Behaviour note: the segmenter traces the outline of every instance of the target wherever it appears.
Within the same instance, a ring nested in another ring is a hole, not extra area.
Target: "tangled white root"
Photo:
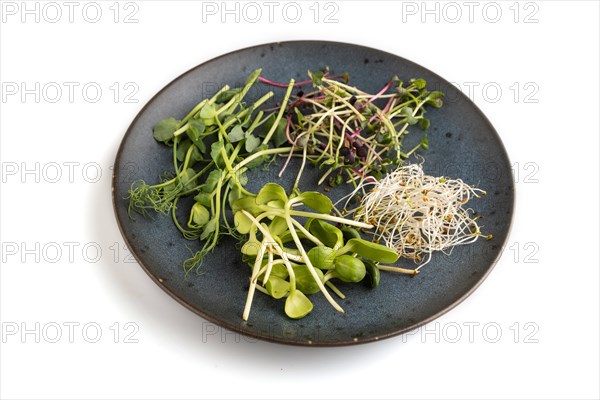
[[[419,266],[417,270],[429,262],[433,251],[447,251],[456,245],[472,243],[480,237],[481,233],[472,209],[463,208],[472,197],[479,198],[481,194],[485,195],[485,191],[469,186],[459,179],[438,178],[424,174],[421,166],[416,163],[400,167],[377,183],[365,183],[364,186],[376,186],[363,197],[355,216],[356,220],[370,223],[376,227],[375,239],[396,250],[401,256],[413,259],[419,263],[426,257],[425,262]]]

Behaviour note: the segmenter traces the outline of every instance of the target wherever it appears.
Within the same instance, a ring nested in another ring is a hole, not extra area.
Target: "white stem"
[[[293,219],[292,218],[292,223],[310,240],[314,242],[317,246],[324,246],[324,244],[307,230],[302,225],[302,224],[297,221]]]
[[[264,252],[266,245],[263,240],[259,249],[253,269],[253,272],[251,278],[250,287],[248,292],[247,299],[242,317],[244,321],[247,321],[249,316],[257,281],[259,271],[262,264],[262,260]]]
[[[344,313],[344,311],[331,296],[321,281],[310,261],[291,222],[289,217],[286,217],[286,221],[291,235],[303,258],[305,263],[318,286],[321,291],[324,295],[330,304],[339,312]]]
[[[316,218],[330,221],[352,226],[368,229],[372,229],[373,227],[372,225],[356,221],[329,215],[302,211],[290,210],[290,215],[292,215],[310,218]]]

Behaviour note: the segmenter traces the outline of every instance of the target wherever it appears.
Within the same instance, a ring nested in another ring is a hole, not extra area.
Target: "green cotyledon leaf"
[[[273,275],[269,277],[269,278],[265,286],[269,294],[275,299],[279,299],[287,295],[290,289],[290,283],[284,279]]]
[[[295,276],[297,289],[306,294],[313,294],[319,292],[320,290],[319,286],[312,275],[310,271],[306,265],[302,264],[297,266],[293,268]],[[324,278],[323,272],[319,269],[316,269],[315,272],[319,278],[322,283]]]
[[[328,214],[332,211],[333,205],[331,199],[323,194],[318,192],[311,191],[309,192],[304,192],[299,195],[292,200],[297,201],[301,201],[305,205],[310,208],[320,213]]]
[[[263,212],[263,210],[256,202],[254,197],[243,197],[234,201],[231,205],[232,211],[236,213],[241,210],[245,210],[254,216],[256,216]]]
[[[339,254],[350,252],[355,253],[363,257],[377,262],[392,263],[398,261],[398,255],[395,250],[383,245],[367,241],[363,239],[354,238],[349,240],[339,252]]]
[[[335,267],[335,276],[345,282],[353,282],[351,283],[359,282],[365,277],[366,273],[366,268],[364,264],[360,259],[353,257],[349,255],[342,255],[336,258]]]
[[[243,211],[239,211],[235,213],[234,218],[234,225],[238,232],[242,234],[246,234],[249,233],[251,228],[253,224],[252,220],[245,214],[244,215]]]
[[[287,316],[294,319],[298,319],[302,318],[312,311],[313,305],[307,297],[299,290],[292,290],[286,300],[285,305],[285,312]]]
[[[273,201],[279,201],[285,204],[288,200],[287,196],[284,189],[280,185],[273,183],[268,183],[263,186],[259,192],[256,197],[256,203],[259,205],[265,205]]]
[[[343,242],[343,235],[341,231],[336,227],[326,222],[316,219],[312,219],[307,222],[306,226],[310,233],[316,237],[324,244],[328,247],[336,249],[342,246]]]

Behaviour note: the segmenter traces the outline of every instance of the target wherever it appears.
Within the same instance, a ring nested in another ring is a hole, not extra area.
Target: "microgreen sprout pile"
[[[473,210],[464,207],[472,197],[478,198],[486,193],[482,190],[468,185],[461,180],[430,176],[425,174],[420,164],[410,164],[398,168],[376,183],[371,182],[363,184],[363,188],[373,187],[362,199],[360,206],[356,211],[355,219],[375,225],[377,231],[373,233],[375,241],[384,243],[403,257],[419,262],[426,260],[417,267],[416,271],[429,262],[434,251],[446,251],[457,245],[474,243],[482,234]]]
[[[398,166],[419,148],[428,149],[428,138],[424,134],[420,143],[408,150],[403,148],[403,140],[409,133],[409,127],[414,126],[423,131],[428,129],[430,122],[425,116],[427,105],[438,109],[443,105],[441,92],[428,90],[424,79],[410,79],[407,83],[394,76],[375,93],[370,93],[348,84],[348,75],[332,76],[326,71],[308,72],[315,90],[305,92],[301,90],[291,97],[287,115],[287,124],[282,122],[288,142],[294,146],[288,156],[288,161],[295,155],[303,157],[324,170],[318,184],[326,182],[332,187],[347,182],[355,185],[368,175],[379,179],[385,173],[388,166]],[[262,83],[280,86],[263,78]],[[280,172],[279,177],[285,172],[287,162]]]
[[[199,271],[206,256],[217,247],[224,236],[231,236],[240,242],[241,258],[251,269],[248,292],[242,318],[248,320],[255,293],[260,292],[277,299],[285,299],[284,314],[293,319],[304,318],[314,306],[307,296],[321,292],[335,310],[344,312],[328,290],[343,300],[346,286],[364,281],[372,288],[379,286],[380,270],[415,275],[419,268],[407,269],[394,265],[400,256],[420,262],[431,257],[431,252],[474,241],[481,235],[476,219],[464,205],[470,198],[485,193],[459,181],[426,176],[419,165],[401,165],[419,149],[428,150],[427,130],[431,122],[425,116],[426,109],[443,107],[442,92],[428,90],[424,79],[409,79],[406,83],[394,76],[372,94],[350,85],[347,74],[335,76],[326,69],[313,73],[308,71],[309,81],[277,83],[261,76],[261,69],[251,73],[242,86],[233,89],[226,85],[209,98],[203,99],[181,119],[169,117],[157,122],[153,130],[154,139],[171,149],[172,165],[154,185],[139,179],[133,182],[128,196],[130,217],[134,212],[147,217],[152,212],[169,215],[184,238],[203,242],[201,246],[183,265],[185,272]],[[325,193],[301,190],[303,172],[310,163],[323,171],[313,187],[328,182],[323,191],[345,183],[353,184],[352,198],[358,192],[365,194],[356,212],[339,212]],[[288,191],[274,182],[265,183],[257,193],[248,191],[249,172],[261,165],[266,170],[278,157],[282,159],[281,177],[293,156],[301,160],[293,187]],[[420,143],[409,149],[404,149],[404,139],[414,125],[421,132]],[[284,96],[275,108],[266,108],[265,103],[275,95],[271,87],[286,87]],[[250,102],[246,96],[253,87],[263,92],[259,98]],[[363,238],[371,234],[372,242]],[[184,198],[194,203],[179,202]]]

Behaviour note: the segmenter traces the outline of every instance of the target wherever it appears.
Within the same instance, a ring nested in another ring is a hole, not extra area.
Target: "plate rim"
[[[155,283],[172,298],[189,310],[210,322],[234,332],[257,339],[272,343],[309,347],[337,347],[370,343],[397,336],[418,329],[452,310],[464,301],[485,281],[501,258],[512,231],[516,204],[516,188],[512,169],[510,169],[512,200],[509,205],[510,214],[508,224],[507,233],[500,244],[500,250],[485,272],[471,287],[456,300],[436,313],[421,321],[413,323],[409,326],[379,335],[325,342],[288,339],[255,331],[242,329],[242,324],[232,324],[224,320],[212,316],[188,303],[167,287],[160,278],[153,274],[133,249],[137,247],[129,239],[118,215],[116,193],[117,177],[120,172],[120,162],[126,140],[131,134],[134,126],[154,100],[170,87],[187,75],[207,64],[237,53],[263,47],[285,45],[314,44],[320,44],[332,46],[349,46],[377,52],[405,60],[428,72],[443,81],[448,82],[448,80],[420,64],[399,55],[373,47],[338,41],[308,40],[291,40],[287,41],[267,42],[233,50],[207,60],[196,65],[172,79],[147,101],[131,122],[121,139],[114,161],[111,182],[111,195],[114,215],[121,235],[138,264]],[[485,113],[467,96],[459,90],[460,98],[469,102],[479,115],[483,117],[483,122],[489,126],[499,145],[498,152],[512,165],[508,152],[499,134]]]

